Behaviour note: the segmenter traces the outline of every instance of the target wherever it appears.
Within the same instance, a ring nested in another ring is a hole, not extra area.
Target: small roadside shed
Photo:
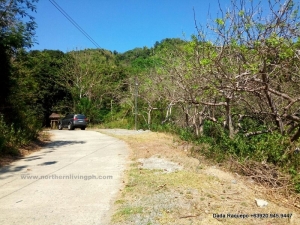
[[[60,115],[56,113],[52,113],[49,117],[51,121],[50,120],[50,125],[51,129],[56,129],[58,126],[58,120],[60,119]]]

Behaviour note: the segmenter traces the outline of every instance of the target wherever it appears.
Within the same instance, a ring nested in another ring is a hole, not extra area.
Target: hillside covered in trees
[[[238,160],[252,160],[273,164],[292,176],[295,190],[300,191],[300,153],[298,148],[300,133],[300,96],[299,92],[300,80],[300,34],[298,5],[293,1],[269,1],[268,8],[264,11],[251,1],[233,1],[231,11],[221,13],[219,18],[207,26],[214,35],[209,38],[201,25],[197,25],[197,34],[189,40],[169,38],[156,42],[153,47],[136,48],[124,53],[113,52],[103,49],[89,49],[73,51],[65,53],[53,50],[35,51],[26,51],[32,44],[34,25],[33,17],[26,25],[14,16],[15,12],[29,16],[28,11],[34,10],[34,5],[28,0],[28,9],[21,8],[21,1],[16,1],[11,9],[4,11],[6,1],[0,1],[1,9],[0,58],[1,62],[0,105],[0,152],[5,153],[21,146],[34,139],[42,128],[49,126],[49,115],[54,112],[64,115],[71,112],[82,113],[89,117],[90,124],[133,129],[135,125],[135,114],[137,118],[137,128],[178,133],[183,139],[208,144],[205,154],[219,161],[232,157]]]

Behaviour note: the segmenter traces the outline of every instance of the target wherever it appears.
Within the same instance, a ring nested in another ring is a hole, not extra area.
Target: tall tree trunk
[[[202,136],[203,134],[203,129],[204,131],[203,124],[203,118],[201,114],[198,118],[199,120],[199,135]]]
[[[232,139],[234,136],[234,128],[232,123],[231,108],[231,100],[232,99],[228,98],[226,99],[226,103],[227,103],[225,107],[226,109],[226,126],[229,132],[229,137]]]
[[[7,113],[8,105],[8,97],[10,93],[11,82],[10,77],[10,64],[9,57],[7,53],[7,50],[3,44],[0,44],[0,57],[1,71],[0,76],[1,80],[0,85],[0,112],[5,114]]]
[[[262,72],[262,79],[265,84],[265,88],[264,92],[266,96],[269,106],[273,115],[273,117],[278,128],[281,134],[284,134],[284,129],[282,120],[278,114],[278,112],[275,104],[270,94],[269,89],[269,81],[265,72]]]
[[[152,108],[151,107],[148,111],[147,116],[148,116],[147,120],[148,128],[150,131],[151,117]]]

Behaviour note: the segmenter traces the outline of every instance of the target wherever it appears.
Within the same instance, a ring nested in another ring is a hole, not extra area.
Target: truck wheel
[[[69,123],[68,126],[68,130],[74,130],[74,129],[71,123]]]

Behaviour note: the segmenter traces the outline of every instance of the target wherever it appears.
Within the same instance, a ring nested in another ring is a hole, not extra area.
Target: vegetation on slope
[[[123,53],[113,52],[103,49],[88,49],[66,53],[50,50],[28,52],[24,48],[32,46],[35,24],[28,12],[34,10],[34,1],[27,0],[28,8],[23,8],[22,1],[15,1],[10,7],[6,5],[6,1],[0,1],[1,9],[7,7],[6,14],[1,17],[0,50],[1,69],[0,104],[0,152],[4,153],[23,145],[35,138],[42,127],[49,126],[49,116],[53,111],[63,115],[70,112],[85,113],[91,124],[101,124],[108,127],[133,128],[137,110],[137,128],[180,133],[182,138],[200,144],[208,144],[209,148],[194,150],[194,154],[203,153],[219,161],[235,158],[240,162],[247,164],[253,160],[272,164],[291,174],[296,192],[300,190],[300,173],[298,140],[300,136],[299,60],[299,13],[297,4],[290,0],[269,1],[263,7],[254,1],[242,1],[234,0],[230,10],[212,21],[207,27],[214,36],[208,38],[199,25],[197,29],[198,34],[187,41],[176,38],[168,38],[156,43],[152,48],[137,48]],[[29,17],[30,22],[24,23],[16,17],[15,13]],[[137,98],[137,109],[134,105]]]

